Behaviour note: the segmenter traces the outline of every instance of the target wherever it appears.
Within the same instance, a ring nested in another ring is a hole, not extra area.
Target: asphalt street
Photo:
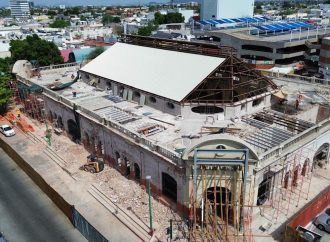
[[[61,241],[76,242],[83,242],[87,241],[56,206],[24,172],[7,155],[1,148],[0,151],[0,230],[5,236],[8,242],[57,242]]]

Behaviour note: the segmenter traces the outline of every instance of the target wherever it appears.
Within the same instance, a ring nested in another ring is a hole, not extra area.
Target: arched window
[[[308,158],[307,158],[304,163],[303,166],[301,173],[302,176],[306,176],[306,175],[309,170],[310,163],[310,159]]]
[[[166,173],[162,173],[162,194],[169,198],[173,201],[176,202],[177,200],[177,183],[174,178],[169,175]]]
[[[81,135],[79,127],[75,121],[71,119],[69,119],[67,123],[68,127],[68,131],[69,135],[71,135],[73,141],[77,141],[81,139]]]
[[[196,106],[191,109],[192,112],[202,114],[212,114],[223,113],[224,111],[224,109],[220,107],[214,106]]]
[[[265,179],[259,184],[258,190],[257,201],[257,206],[262,205],[269,199],[271,186],[271,177],[269,177]]]
[[[254,107],[260,105],[264,100],[264,98],[261,98],[253,100],[252,105]]]
[[[134,91],[133,96],[137,98],[140,98],[141,95],[140,92],[136,91]]]
[[[168,103],[166,104],[169,109],[174,109],[175,107],[176,106],[172,103],[170,102],[166,102]]]
[[[287,172],[286,173],[283,180],[283,188],[288,189],[290,177],[291,175],[291,174],[289,171]]]
[[[134,163],[134,168],[135,178],[134,176],[135,180],[140,181],[141,177],[141,171],[139,165],[136,163]]]
[[[150,95],[149,100],[151,103],[156,103],[157,101],[155,97],[151,96]]]
[[[226,149],[226,146],[222,145],[218,145],[217,144],[216,149]]]
[[[300,165],[299,165],[297,166],[296,166],[293,172],[292,184],[290,184],[294,187],[297,187],[298,185],[298,181],[299,175]]]

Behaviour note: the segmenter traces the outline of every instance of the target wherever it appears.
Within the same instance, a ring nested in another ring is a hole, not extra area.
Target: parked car
[[[2,133],[7,137],[14,136],[15,134],[15,132],[13,128],[12,128],[8,125],[1,125],[0,128],[0,132]]]
[[[313,223],[314,223],[315,226],[321,230],[330,233],[330,217],[327,213],[323,213],[317,217],[316,218]]]

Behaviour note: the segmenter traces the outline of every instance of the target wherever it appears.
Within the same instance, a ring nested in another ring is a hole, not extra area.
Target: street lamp
[[[150,227],[150,231],[151,235],[153,233],[152,220],[152,211],[151,196],[151,176],[147,175],[149,176],[146,176],[147,183],[148,185],[147,190],[148,188],[149,204],[149,215]]]

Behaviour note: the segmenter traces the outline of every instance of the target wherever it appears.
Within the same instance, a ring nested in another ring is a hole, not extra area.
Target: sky
[[[169,0],[34,0],[35,5],[46,5],[51,6],[58,5],[62,4],[67,6],[86,5],[116,5],[135,4],[144,4],[152,2],[156,2],[160,3],[169,2]],[[5,7],[9,5],[9,0],[0,0],[0,6],[4,6]]]

